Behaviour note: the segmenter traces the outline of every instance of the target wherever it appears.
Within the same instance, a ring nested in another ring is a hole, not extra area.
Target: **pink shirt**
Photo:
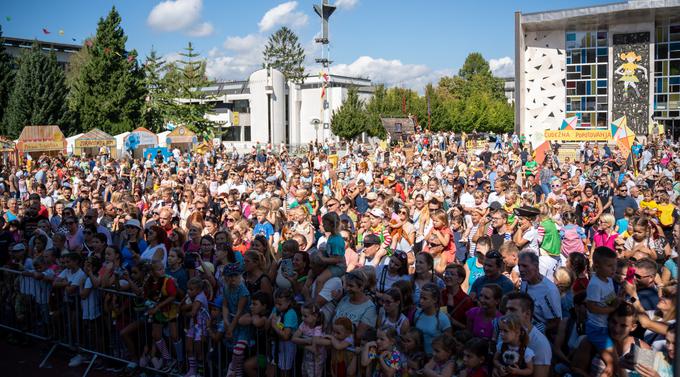
[[[466,315],[468,318],[468,322],[472,324],[472,330],[473,336],[482,338],[491,339],[493,332],[493,320],[488,320],[485,318],[484,311],[481,307],[474,307],[467,311]],[[496,318],[501,317],[501,313],[497,311],[495,317]]]
[[[615,245],[615,241],[618,236],[618,233],[614,232],[608,235],[605,231],[596,231],[593,237],[593,241],[596,247],[605,246],[613,250],[616,250]]]

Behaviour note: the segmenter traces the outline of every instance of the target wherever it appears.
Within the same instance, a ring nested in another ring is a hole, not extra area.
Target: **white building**
[[[206,116],[219,124],[223,141],[244,148],[259,142],[263,144],[272,143],[276,145],[283,143],[294,145],[304,144],[311,141],[335,138],[330,129],[330,114],[324,120],[324,104],[330,109],[329,114],[340,107],[347,96],[348,89],[353,86],[357,88],[360,98],[366,100],[372,96],[373,90],[369,79],[330,75],[325,92],[325,101],[321,96],[324,79],[318,76],[310,76],[301,84],[294,84],[286,81],[283,75],[277,70],[261,69],[251,74],[248,80],[218,83],[203,90],[212,96],[209,102],[214,103],[214,113]]]

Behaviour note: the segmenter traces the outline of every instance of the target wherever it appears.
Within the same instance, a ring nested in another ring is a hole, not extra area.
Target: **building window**
[[[566,33],[566,117],[579,117],[578,128],[608,128],[608,36],[607,31],[572,31]]]
[[[680,117],[680,24],[657,26],[656,31],[654,87],[654,118],[675,118]]]

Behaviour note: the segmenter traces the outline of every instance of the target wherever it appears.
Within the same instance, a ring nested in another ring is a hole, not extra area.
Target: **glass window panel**
[[[582,69],[581,74],[582,78],[590,78],[591,76],[591,66],[583,66]]]
[[[606,46],[608,41],[607,40],[607,32],[605,31],[601,31],[597,33],[598,42],[597,40],[598,46]]]
[[[668,44],[670,51],[679,51],[680,49],[680,43],[672,43]]]
[[[665,42],[667,37],[667,29],[664,27],[658,27],[656,31],[656,41],[657,43],[661,42]]]
[[[597,58],[596,51],[595,49],[588,49],[587,51],[587,55],[586,62],[589,63],[595,63]]]
[[[671,94],[670,96],[669,94],[668,108],[669,110],[673,110],[680,109],[680,94]]]
[[[577,80],[581,78],[581,77],[580,73],[568,73],[567,76],[567,80]]]
[[[597,110],[596,109],[596,101],[595,97],[590,97],[586,98],[586,110],[591,111]]]
[[[669,66],[669,73],[671,76],[680,75],[680,60],[671,60]]]
[[[597,62],[600,63],[608,63],[608,56],[604,55],[605,56],[598,56],[597,58]]]
[[[677,85],[669,85],[669,92],[672,93],[680,93],[680,85],[676,84]]]
[[[598,87],[597,92],[598,95],[607,94],[607,88],[599,88]]]
[[[602,47],[597,49],[597,55],[600,56],[607,56],[608,54],[608,49],[606,47]]]
[[[581,63],[581,51],[579,50],[573,50],[572,53],[572,63],[575,64]]]
[[[571,73],[576,72],[576,67],[574,66],[568,66],[567,69],[567,73]]]
[[[662,74],[662,62],[658,61],[657,60],[654,64],[655,74],[655,76],[661,76]]]
[[[572,32],[568,32],[567,34],[566,32],[566,40],[569,41],[575,41],[576,39],[576,33]]]
[[[656,53],[656,59],[667,59],[668,55],[668,44],[662,43],[661,44],[657,44]]]
[[[576,95],[576,89],[574,88],[567,88],[566,94],[568,95],[566,96]]]
[[[669,58],[672,59],[680,59],[680,50],[672,50],[674,51],[670,51]]]
[[[606,88],[607,86],[607,81],[605,80],[598,80],[597,84],[598,88]]]
[[[607,65],[598,65],[597,68],[597,78],[607,78]]]
[[[585,95],[586,90],[586,86],[585,82],[577,82],[577,95]]]
[[[603,128],[607,127],[608,122],[607,121],[607,112],[597,113],[597,126],[601,128]]]

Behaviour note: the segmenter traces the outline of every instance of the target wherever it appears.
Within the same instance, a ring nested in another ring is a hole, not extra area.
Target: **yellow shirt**
[[[658,204],[653,200],[649,201],[645,201],[643,199],[640,203],[640,209],[646,209],[644,208],[653,209],[655,210],[658,209]]]
[[[659,212],[658,217],[661,225],[666,226],[671,226],[673,223],[673,213],[675,209],[674,205],[669,203],[664,205],[658,204],[657,209]]]

